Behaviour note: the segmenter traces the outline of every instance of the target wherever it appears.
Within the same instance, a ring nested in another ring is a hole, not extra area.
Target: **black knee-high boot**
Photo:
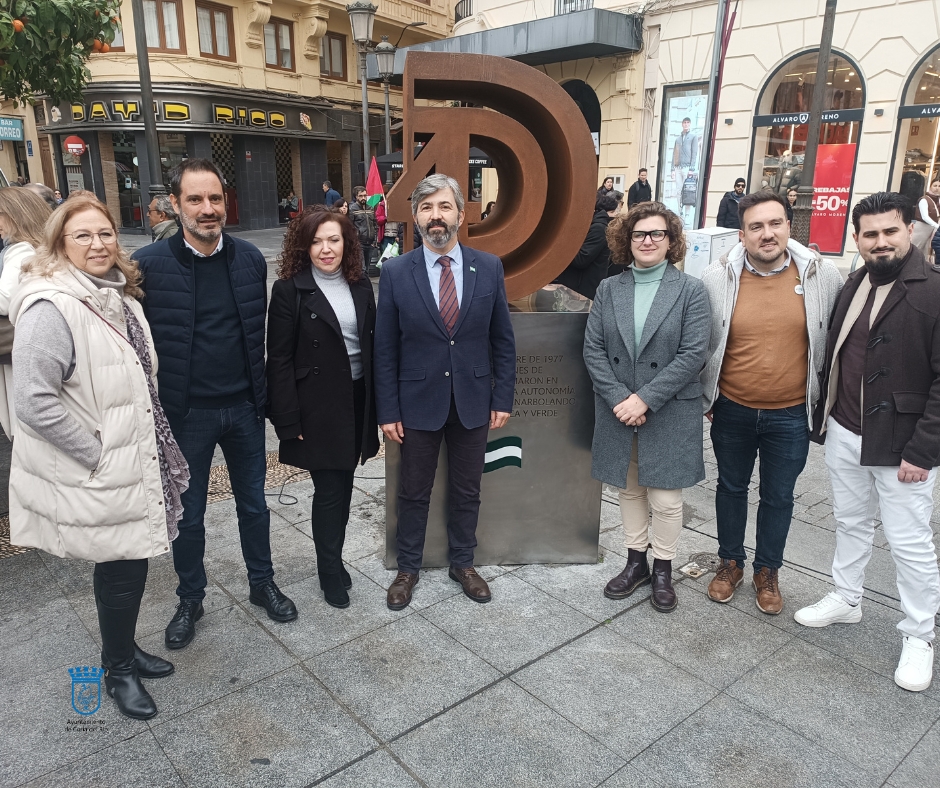
[[[105,683],[108,694],[114,698],[122,714],[135,719],[148,719],[158,712],[152,698],[140,681],[135,660],[135,631],[146,575],[145,564],[142,577],[138,566],[116,566],[136,563],[128,561],[95,565],[94,586],[102,644],[102,659],[105,670]]]

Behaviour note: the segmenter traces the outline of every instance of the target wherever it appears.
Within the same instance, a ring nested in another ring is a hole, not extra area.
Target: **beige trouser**
[[[653,558],[670,561],[675,558],[683,519],[682,489],[660,489],[640,486],[638,482],[638,442],[634,436],[625,489],[618,489],[620,507],[624,530],[626,548],[644,552],[651,546]]]

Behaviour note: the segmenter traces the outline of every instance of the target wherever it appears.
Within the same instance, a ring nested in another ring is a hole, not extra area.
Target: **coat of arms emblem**
[[[102,668],[95,666],[80,666],[68,669],[72,682],[71,700],[73,709],[79,714],[85,716],[93,714],[100,708],[101,700],[101,679],[104,673]]]

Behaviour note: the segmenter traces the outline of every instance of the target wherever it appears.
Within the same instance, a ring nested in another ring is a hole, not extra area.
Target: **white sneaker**
[[[794,619],[802,625],[815,628],[825,627],[835,623],[858,623],[863,618],[860,603],[854,606],[850,605],[836,592],[829,592],[823,599],[813,605],[798,610],[794,615]]]
[[[934,655],[931,643],[912,636],[904,636],[903,641],[903,647],[898,667],[895,672],[894,679],[896,684],[904,689],[915,692],[926,690],[931,685]]]

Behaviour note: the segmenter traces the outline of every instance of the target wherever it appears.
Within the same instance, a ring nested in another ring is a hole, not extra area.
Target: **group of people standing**
[[[940,267],[930,266],[912,240],[915,207],[900,194],[877,193],[860,201],[853,211],[854,238],[865,264],[844,285],[835,265],[790,238],[785,200],[771,191],[758,191],[738,200],[739,243],[696,280],[676,268],[686,253],[680,218],[660,203],[643,203],[612,220],[606,233],[613,260],[630,266],[623,274],[600,282],[587,325],[583,354],[596,391],[593,477],[618,488],[628,557],[625,568],[603,590],[607,597],[618,600],[651,583],[651,605],[666,613],[678,604],[671,572],[682,524],[682,489],[704,479],[702,413],[708,420],[718,471],[715,501],[720,564],[707,589],[711,601],[729,603],[745,579],[749,487],[758,457],[760,481],[752,578],[756,607],[770,616],[784,608],[779,576],[793,512],[795,483],[805,467],[811,439],[825,444],[837,527],[833,575],[835,589],[819,602],[795,612],[795,620],[808,628],[860,621],[865,568],[872,551],[876,506],[895,562],[902,612],[902,650],[894,681],[905,690],[922,691],[931,684],[933,660],[934,617],[940,607],[940,581],[930,522],[936,467],[940,462],[940,332]]]

